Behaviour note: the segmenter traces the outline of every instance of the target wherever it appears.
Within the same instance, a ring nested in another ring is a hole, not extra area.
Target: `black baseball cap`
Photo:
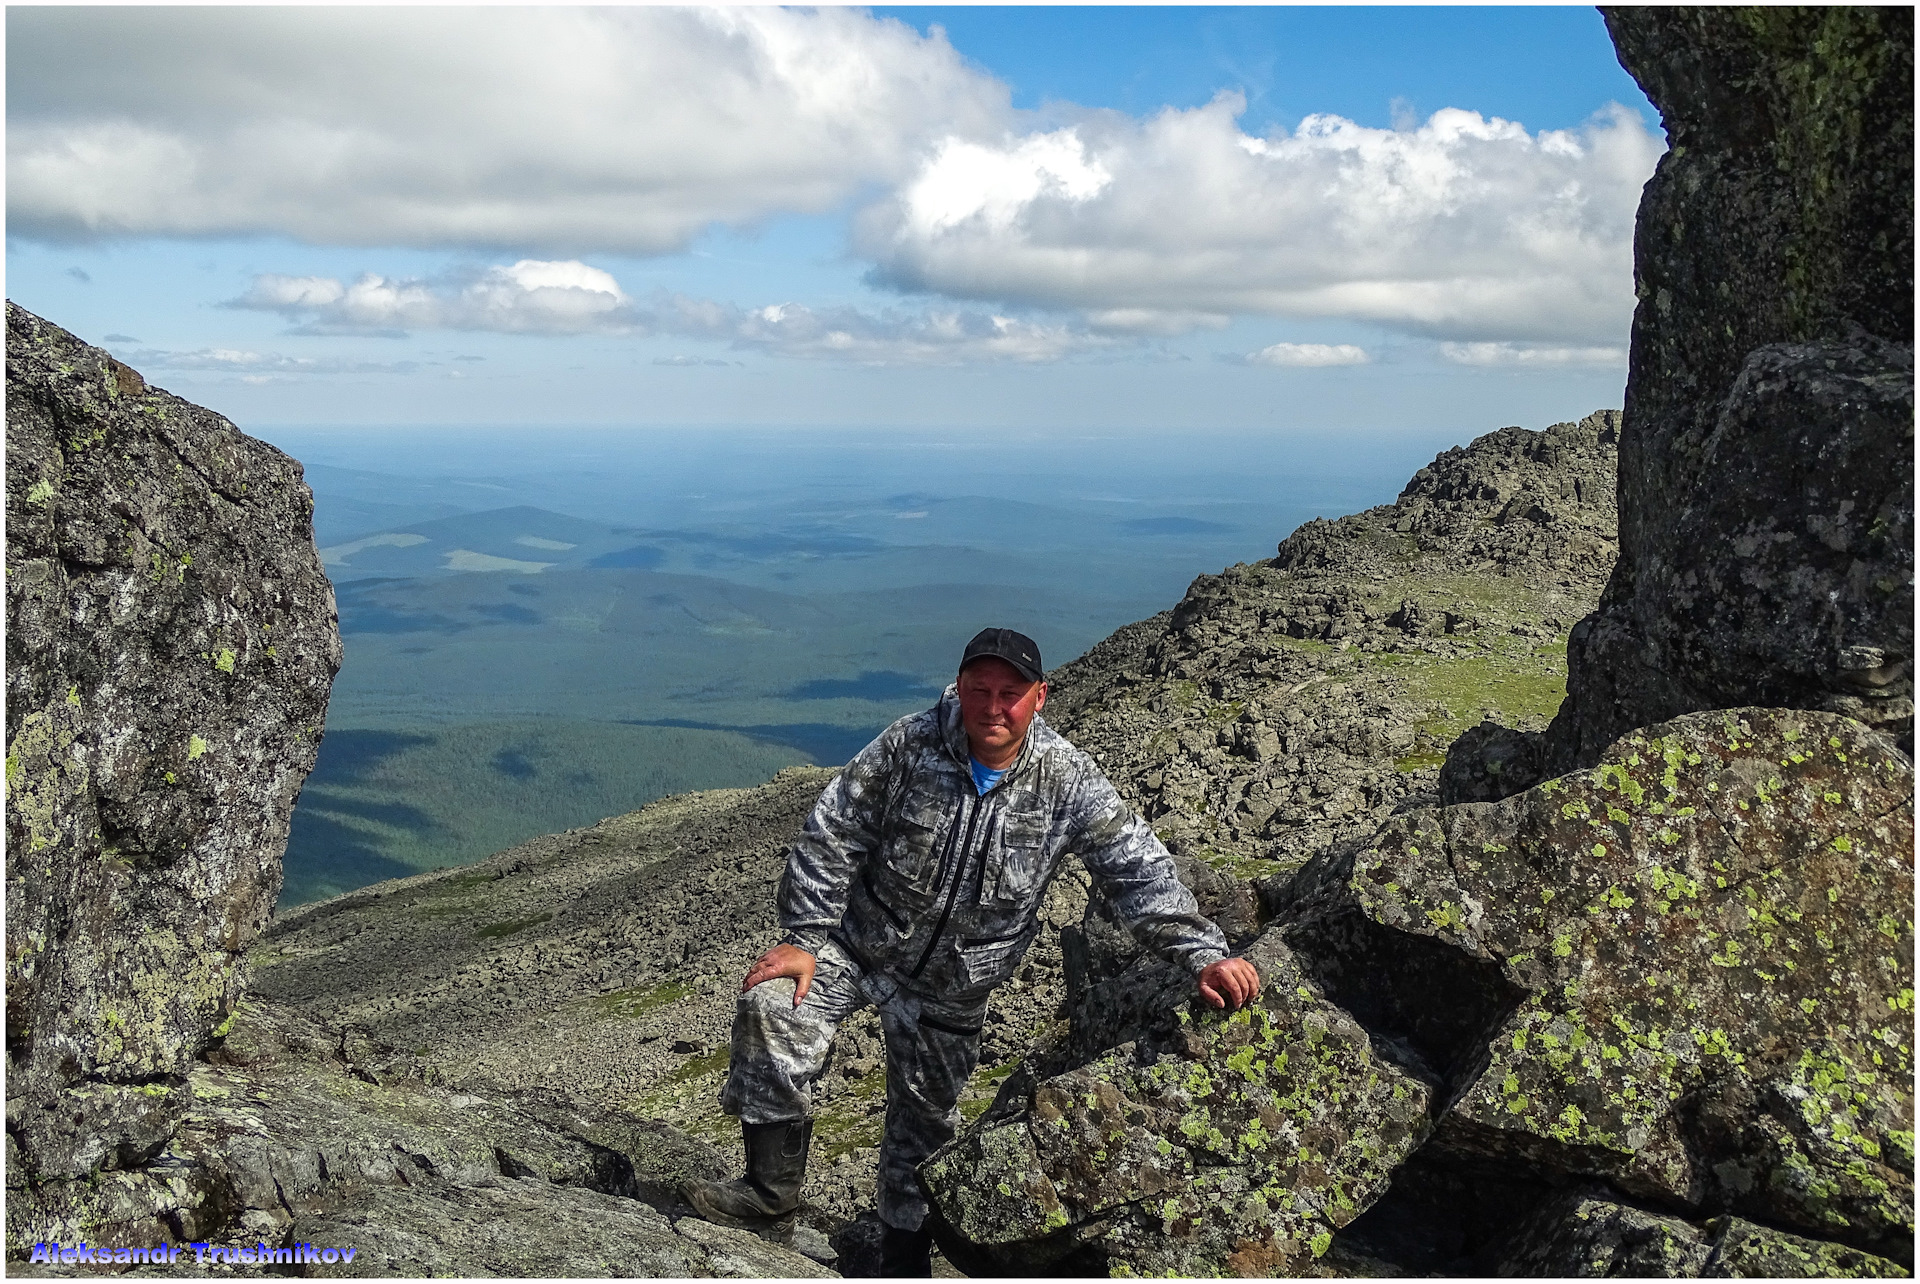
[[[968,643],[959,666],[961,670],[976,659],[992,657],[1000,659],[1011,665],[1030,681],[1044,681],[1044,669],[1037,644],[1024,634],[1005,628],[985,628]]]

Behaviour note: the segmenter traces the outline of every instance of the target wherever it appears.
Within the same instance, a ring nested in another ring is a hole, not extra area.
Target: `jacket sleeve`
[[[1109,899],[1117,915],[1144,947],[1196,974],[1228,954],[1228,944],[1219,927],[1200,913],[1192,892],[1179,880],[1171,855],[1143,819],[1122,800],[1113,786],[1089,760],[1074,787],[1070,808],[1079,835],[1073,847]]]
[[[784,941],[817,956],[829,930],[839,925],[846,908],[853,880],[867,856],[877,847],[900,730],[897,723],[868,745],[829,783],[807,818],[796,841],[791,845],[777,896],[777,910]]]

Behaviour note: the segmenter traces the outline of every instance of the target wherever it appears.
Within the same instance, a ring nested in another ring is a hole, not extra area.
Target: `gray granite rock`
[[[649,1181],[660,1181],[659,1154],[711,1169],[717,1159],[663,1125],[603,1110],[586,1119],[548,1102],[429,1085],[416,1059],[353,1032],[316,1023],[287,1010],[248,999],[223,1042],[187,1073],[184,1116],[168,1145],[141,1168],[43,1184],[36,1205],[8,1201],[9,1248],[49,1241],[135,1245],[201,1243],[286,1250],[300,1244],[356,1250],[352,1261],[302,1265],[302,1273],[370,1277],[445,1275],[460,1276],[813,1277],[831,1273],[791,1249],[643,1202]]]
[[[1620,1202],[1597,1189],[1576,1189],[1548,1200],[1488,1261],[1489,1273],[1498,1275],[1587,1278],[1658,1278],[1681,1277],[1740,1278],[1895,1278],[1911,1274],[1895,1262],[1827,1241],[1813,1240],[1731,1216],[1700,1224]]]
[[[7,1131],[31,1205],[42,1181],[80,1179],[145,1163],[165,1145],[179,1116],[181,1078],[234,1010],[244,987],[243,952],[268,920],[281,883],[280,863],[295,799],[314,759],[340,649],[332,592],[312,542],[310,496],[297,463],[213,413],[157,389],[101,351],[9,302],[7,373]]]
[[[1258,1001],[1230,1015],[1196,1004],[1161,1010],[1159,1023],[1138,1038],[1036,1085],[1016,1113],[991,1112],[921,1169],[947,1257],[969,1273],[1028,1274],[1074,1264],[1124,1275],[1313,1274],[1338,1229],[1353,1220],[1385,1189],[1393,1169],[1428,1133],[1431,1084],[1380,1057],[1360,1024],[1315,993],[1276,934],[1268,933],[1246,951],[1267,982]]]
[[[1623,732],[1699,709],[1753,705],[1833,709],[1884,728],[1911,751],[1913,631],[1913,28],[1906,11],[1865,7],[1685,8],[1605,9],[1622,60],[1661,111],[1671,145],[1643,194],[1635,238],[1636,311],[1620,451],[1620,558],[1600,607],[1572,636],[1568,702],[1555,724],[1546,775],[1587,763]]]

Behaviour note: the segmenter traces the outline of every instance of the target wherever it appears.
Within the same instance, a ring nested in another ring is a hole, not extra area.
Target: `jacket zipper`
[[[974,828],[983,800],[976,798],[970,801],[963,801],[963,806],[968,807],[966,831],[960,850],[960,863],[952,872],[953,876],[945,906],[939,919],[918,962],[908,975],[910,979],[917,978],[927,964],[940,936],[947,924],[957,899],[960,884],[963,880],[965,869],[964,862],[971,849]],[[958,817],[954,828],[958,831]]]

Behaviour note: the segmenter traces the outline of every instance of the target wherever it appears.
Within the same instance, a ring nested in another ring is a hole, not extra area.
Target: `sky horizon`
[[[249,426],[867,426],[921,431],[1398,433],[1542,426],[1621,404],[1632,305],[1631,239],[1639,190],[1665,146],[1657,115],[1619,65],[1597,11],[1577,8],[267,9],[13,7],[8,10],[8,297],[137,367],[153,382]]]

